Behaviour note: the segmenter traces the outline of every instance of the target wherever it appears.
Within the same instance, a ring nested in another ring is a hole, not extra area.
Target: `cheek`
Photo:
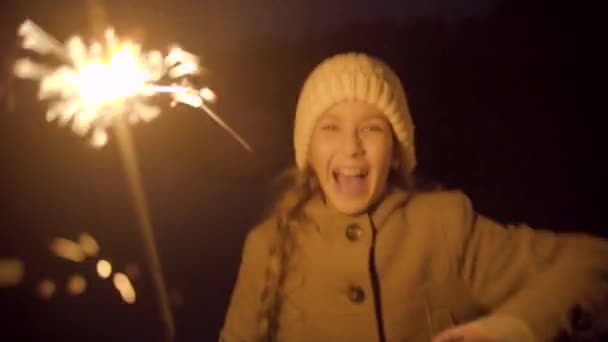
[[[387,172],[390,167],[393,157],[393,145],[392,140],[388,139],[379,139],[373,142],[368,148],[368,154],[371,162],[381,175]]]
[[[309,162],[313,168],[317,172],[327,164],[330,158],[331,154],[331,150],[330,146],[327,142],[323,142],[322,139],[318,139],[313,136],[309,149]]]

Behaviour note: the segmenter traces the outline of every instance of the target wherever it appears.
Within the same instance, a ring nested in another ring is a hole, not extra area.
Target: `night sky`
[[[247,153],[203,113],[183,105],[173,109],[161,100],[165,112],[158,120],[132,129],[168,286],[172,294],[178,341],[211,341],[217,338],[237,271],[243,239],[247,231],[262,218],[277,189],[274,180],[281,170],[292,163],[291,128],[298,91],[305,77],[316,63],[333,53],[357,49],[386,59],[403,79],[415,123],[420,176],[468,193],[477,210],[505,223],[521,223],[561,231],[581,231],[608,236],[602,211],[605,173],[602,117],[605,112],[600,47],[605,43],[595,9],[558,1],[491,0],[341,1],[141,1],[105,1],[107,17],[120,34],[142,41],[146,48],[162,49],[175,42],[201,56],[207,70],[200,81],[209,85],[220,97],[214,109],[253,145],[254,153]],[[115,141],[96,151],[67,128],[45,122],[46,103],[36,101],[36,84],[11,77],[10,67],[19,54],[15,30],[27,16],[64,41],[70,34],[92,32],[85,1],[44,1],[28,3],[9,1],[0,6],[0,60],[0,258],[20,258],[25,264],[25,277],[19,286],[0,289],[0,341],[60,340],[65,341],[157,341],[162,336],[150,281]],[[92,259],[80,264],[62,260],[49,253],[48,242],[57,237],[76,239],[83,231],[94,235],[101,248],[101,256],[111,261],[117,271],[124,271],[130,263],[138,265],[142,275],[133,281],[138,294],[136,305],[123,303],[109,280],[98,279]],[[67,277],[82,273],[89,281],[85,293],[74,297],[64,291]],[[46,277],[58,284],[56,295],[48,301],[37,294],[36,286]]]

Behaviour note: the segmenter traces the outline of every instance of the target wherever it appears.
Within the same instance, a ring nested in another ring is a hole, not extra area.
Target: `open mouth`
[[[365,193],[367,189],[369,170],[366,168],[343,167],[339,168],[332,169],[332,175],[338,190],[343,193],[349,195],[359,195]]]

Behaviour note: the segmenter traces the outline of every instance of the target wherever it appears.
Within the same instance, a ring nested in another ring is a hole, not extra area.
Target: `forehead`
[[[373,105],[359,101],[345,101],[337,104],[328,109],[321,117],[321,119],[327,119],[348,120],[359,121],[369,119],[374,119],[374,118],[386,120],[379,108]]]

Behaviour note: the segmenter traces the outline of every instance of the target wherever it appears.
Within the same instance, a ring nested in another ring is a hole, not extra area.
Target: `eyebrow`
[[[363,120],[363,121],[374,120],[388,120],[385,115],[384,115],[381,113],[377,113],[373,115],[364,119]]]
[[[390,126],[392,125],[386,116],[382,114],[376,114],[378,115],[371,116],[364,119],[359,122],[362,124],[369,124],[371,123],[376,124],[380,124]]]
[[[380,120],[384,119],[388,120],[384,114],[380,113],[376,113],[372,115],[361,120],[361,121],[376,120]],[[328,112],[321,116],[320,120],[338,120],[341,118],[340,117],[330,112]]]

